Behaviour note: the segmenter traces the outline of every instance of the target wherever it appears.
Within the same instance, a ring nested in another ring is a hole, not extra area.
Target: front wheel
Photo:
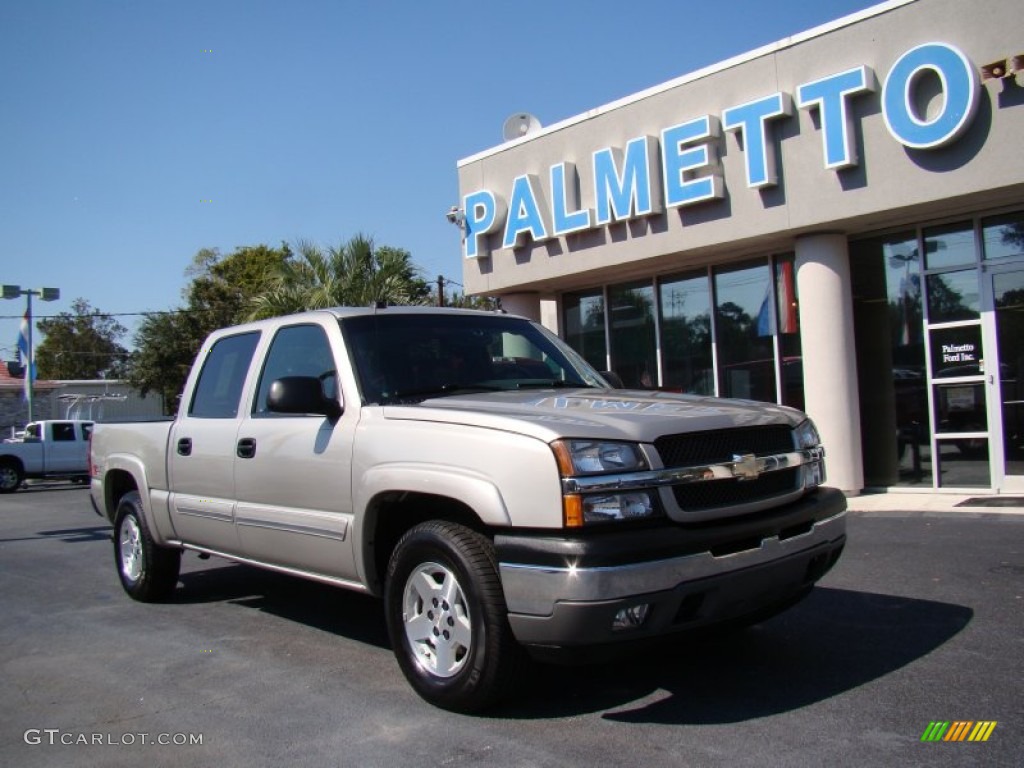
[[[143,512],[141,498],[138,492],[133,491],[123,496],[118,505],[115,520],[114,554],[120,580],[125,591],[134,599],[145,602],[158,602],[168,598],[176,586],[180,569],[181,551],[159,546],[150,534]]]
[[[443,521],[428,521],[408,530],[394,550],[389,565],[385,593],[387,622],[391,643],[405,677],[422,698],[440,707],[459,712],[475,712],[494,704],[509,693],[525,656],[511,634],[492,545],[485,537],[463,526]]]
[[[19,488],[24,478],[22,468],[16,461],[4,461],[0,466],[0,493],[13,493]]]

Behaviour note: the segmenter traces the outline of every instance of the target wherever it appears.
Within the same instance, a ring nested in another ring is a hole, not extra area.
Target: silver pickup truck
[[[524,659],[615,647],[691,629],[759,621],[800,600],[837,560],[845,542],[845,499],[840,492],[824,487],[823,450],[812,422],[799,411],[770,404],[615,389],[568,346],[536,322],[502,313],[395,307],[317,311],[220,330],[205,342],[190,375],[174,422],[95,425],[91,500],[114,525],[115,564],[127,594],[144,602],[169,598],[176,585],[183,550],[214,555],[381,596],[397,661],[415,691],[443,708],[473,712],[495,703],[516,683]]]

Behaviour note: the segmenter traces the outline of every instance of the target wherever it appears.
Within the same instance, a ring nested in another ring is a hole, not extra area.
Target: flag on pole
[[[783,334],[797,333],[799,329],[798,322],[796,293],[793,269],[793,262],[787,259],[779,262],[777,266],[777,285],[779,332]]]
[[[29,342],[29,328],[30,320],[27,310],[21,322],[17,343],[17,347],[20,353],[25,368],[24,383],[24,395],[26,400],[29,400],[31,386],[36,377],[35,367]]]

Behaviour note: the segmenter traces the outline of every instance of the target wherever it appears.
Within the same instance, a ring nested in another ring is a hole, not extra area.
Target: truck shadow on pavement
[[[503,717],[525,719],[561,717],[606,710],[602,717],[615,722],[702,725],[735,723],[795,710],[856,688],[899,669],[932,652],[964,629],[973,618],[973,610],[961,605],[818,586],[806,600],[783,615],[761,624],[729,635],[662,642],[630,660],[576,667],[545,666],[518,702],[500,712]]]
[[[373,597],[344,589],[241,564],[227,564],[182,573],[172,601],[177,604],[224,602],[249,608],[359,642],[386,649],[390,648],[381,602]]]
[[[735,723],[795,710],[849,691],[900,669],[942,646],[967,626],[974,615],[972,608],[949,603],[818,586],[805,601],[768,622],[729,634],[669,639],[602,663],[567,666],[534,664],[514,700],[484,716],[524,720],[557,718],[600,712],[605,719],[617,722],[702,725]],[[251,608],[377,648],[390,648],[381,602],[369,596],[244,565],[228,564],[183,572],[173,601],[178,604],[224,602]]]

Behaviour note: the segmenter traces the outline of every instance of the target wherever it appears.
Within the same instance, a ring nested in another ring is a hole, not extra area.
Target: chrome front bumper
[[[512,628],[519,641],[527,644],[572,645],[623,639],[636,633],[611,631],[611,618],[618,609],[642,602],[652,606],[652,616],[643,635],[680,630],[680,607],[687,597],[700,594],[703,607],[698,616],[683,618],[704,626],[758,610],[805,591],[834,564],[845,541],[845,500],[840,492],[827,490],[792,506],[813,507],[813,519],[798,527],[790,525],[763,536],[755,546],[744,536],[744,548],[725,554],[714,554],[716,547],[675,556],[602,565],[587,565],[588,556],[565,555],[562,564],[554,564],[551,546],[537,564],[504,557],[499,543],[499,567]]]

